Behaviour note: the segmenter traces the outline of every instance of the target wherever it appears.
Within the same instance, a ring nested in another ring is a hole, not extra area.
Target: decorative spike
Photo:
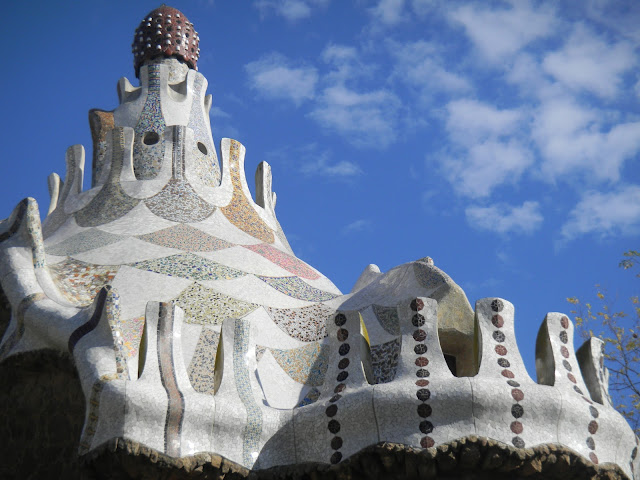
[[[51,173],[48,178],[48,187],[50,198],[50,203],[47,215],[51,214],[56,208],[58,204],[58,199],[61,192],[62,181],[57,173]]]
[[[591,337],[577,350],[576,355],[586,386],[593,401],[601,404],[612,403],[608,393],[609,379],[609,371],[604,365],[604,343],[600,338]]]

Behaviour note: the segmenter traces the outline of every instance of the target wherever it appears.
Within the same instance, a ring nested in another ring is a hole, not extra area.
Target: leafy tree
[[[605,342],[605,364],[610,372],[610,381],[609,390],[617,408],[629,422],[636,434],[640,434],[640,340],[638,336],[640,332],[640,301],[638,296],[630,297],[630,308],[618,310],[615,304],[617,300],[609,295],[604,287],[596,285],[597,290],[595,303],[584,303],[576,297],[567,298],[567,301],[575,306],[575,310],[570,311],[575,315],[576,328],[586,340],[591,336],[597,336]],[[619,265],[623,270],[629,270],[640,264],[640,252],[631,250],[624,253]],[[636,277],[640,278],[640,273],[636,273]]]

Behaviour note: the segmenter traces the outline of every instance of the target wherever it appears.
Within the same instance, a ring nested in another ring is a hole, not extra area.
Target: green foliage
[[[584,303],[576,297],[566,298],[576,308],[570,312],[575,315],[576,328],[585,339],[596,335],[605,342],[605,363],[611,374],[609,389],[616,407],[627,419],[637,435],[640,435],[640,337],[640,301],[638,296],[630,297],[630,304],[626,309],[616,309],[616,299],[608,294],[600,285],[596,285],[596,299],[594,303]],[[640,263],[640,252],[631,250],[624,253],[619,266],[625,270],[631,269]],[[640,278],[640,272],[635,276]]]

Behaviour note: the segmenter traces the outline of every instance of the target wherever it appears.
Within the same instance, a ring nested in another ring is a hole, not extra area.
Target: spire
[[[162,4],[160,7],[150,12],[141,22],[135,33],[132,49],[134,57],[134,65],[136,77],[139,77],[140,66],[146,62],[157,57],[170,58],[176,58],[183,62],[193,69],[197,70],[197,62],[199,58],[199,37],[192,24],[179,10]]]

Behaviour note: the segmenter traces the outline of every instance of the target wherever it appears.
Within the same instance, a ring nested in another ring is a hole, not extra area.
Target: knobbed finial
[[[199,58],[199,37],[192,23],[178,10],[163,4],[145,16],[136,31],[132,45],[132,52],[134,56],[134,65],[136,77],[139,77],[140,66],[146,61],[159,57],[168,58],[172,57],[181,60],[191,68],[197,70],[197,62]]]

